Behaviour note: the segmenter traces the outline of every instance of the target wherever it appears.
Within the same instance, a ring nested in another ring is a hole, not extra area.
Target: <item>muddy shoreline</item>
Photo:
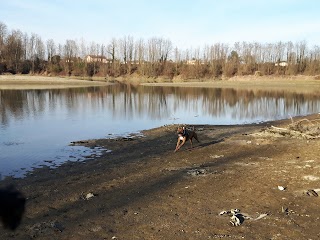
[[[170,125],[144,131],[144,136],[130,139],[96,139],[82,142],[89,147],[99,146],[113,151],[104,153],[101,157],[81,163],[68,162],[56,169],[44,168],[36,170],[23,179],[6,179],[0,182],[0,188],[12,184],[27,197],[26,211],[20,225],[15,232],[1,229],[0,233],[1,239],[165,239],[319,239],[318,222],[320,211],[318,207],[320,198],[310,196],[305,194],[308,189],[320,190],[320,144],[319,139],[308,140],[283,136],[263,135],[263,131],[271,126],[284,127],[294,121],[305,118],[309,121],[318,121],[319,113],[310,116],[260,124],[228,126],[195,126],[200,140],[192,150],[188,144],[177,153],[173,153],[176,141],[175,126]],[[229,215],[218,215],[223,211],[228,211],[235,208],[251,218],[244,220],[239,227],[231,226]],[[277,186],[284,186],[285,190],[281,191]],[[265,216],[255,221],[259,216]]]

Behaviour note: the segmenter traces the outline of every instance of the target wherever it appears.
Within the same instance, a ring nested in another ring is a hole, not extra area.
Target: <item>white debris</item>
[[[278,185],[278,189],[281,191],[284,191],[286,188],[287,187],[279,186]]]
[[[240,212],[240,210],[238,209],[231,209],[230,213],[231,211],[231,215],[232,213],[234,215]]]
[[[85,199],[88,200],[95,196],[93,193],[88,193],[87,195],[86,193]]]
[[[221,215],[223,215],[228,213],[228,211],[222,211],[218,214]]]
[[[239,209],[231,209],[230,211],[226,211],[226,210],[220,212],[219,215],[223,215],[226,214],[230,216],[230,222],[232,226],[239,226],[246,220],[258,220],[263,218],[267,216],[268,215],[267,213],[261,214],[257,217],[256,218],[252,217],[245,213],[241,213]]]
[[[240,226],[241,224],[241,222],[237,215],[233,215],[232,214],[230,223],[234,226]]]
[[[266,213],[262,214],[261,214],[256,218],[252,220],[258,220],[263,218],[269,215]]]
[[[221,158],[225,156],[223,155],[211,155],[208,157],[215,159]]]

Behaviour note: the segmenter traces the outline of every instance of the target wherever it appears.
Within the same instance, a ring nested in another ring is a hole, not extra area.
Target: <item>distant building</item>
[[[200,65],[205,64],[203,61],[198,59],[192,58],[191,60],[187,60],[186,63],[187,65],[191,65],[202,64]]]
[[[275,66],[279,66],[284,67],[288,66],[288,63],[284,61],[276,63],[275,62]]]
[[[187,60],[187,65],[194,65],[198,62],[194,59],[190,60]]]
[[[100,55],[102,56],[96,55],[88,55],[85,57],[85,61],[89,63],[92,62],[110,63],[113,61],[110,59],[105,58],[107,57]]]
[[[81,62],[82,61],[80,57],[71,57],[69,58],[64,58],[64,61],[68,63]]]

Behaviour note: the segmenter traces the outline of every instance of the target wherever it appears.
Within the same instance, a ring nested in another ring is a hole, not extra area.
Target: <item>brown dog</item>
[[[191,149],[193,146],[192,138],[193,140],[193,138],[197,140],[199,142],[197,134],[193,131],[185,129],[185,128],[180,126],[177,130],[178,138],[175,150],[174,152],[178,151],[185,143],[188,139],[189,140],[191,144]]]

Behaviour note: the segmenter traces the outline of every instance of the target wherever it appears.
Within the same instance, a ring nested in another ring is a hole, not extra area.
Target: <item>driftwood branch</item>
[[[293,130],[285,128],[281,128],[272,126],[271,127],[268,132],[275,133],[285,136],[293,137],[297,138],[310,139],[314,139],[319,137],[317,136],[313,136],[308,134]]]
[[[269,136],[271,135],[275,136],[279,136],[295,138],[311,140],[312,139],[319,139],[320,137],[320,119],[315,119],[311,120],[307,119],[302,119],[296,122],[295,123],[291,117],[291,123],[286,127],[278,127],[272,126],[266,129],[259,133],[255,133],[255,135],[260,136]]]

